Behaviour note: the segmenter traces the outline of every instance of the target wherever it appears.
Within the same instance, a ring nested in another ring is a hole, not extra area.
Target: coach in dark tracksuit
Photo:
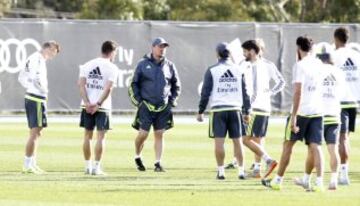
[[[135,141],[135,162],[139,171],[145,171],[146,169],[142,162],[141,155],[145,140],[147,139],[151,125],[153,125],[155,141],[155,153],[156,159],[154,172],[161,172],[165,171],[160,163],[163,150],[163,135],[164,131],[173,127],[173,117],[171,109],[172,107],[176,106],[176,100],[180,93],[180,80],[175,65],[165,57],[166,50],[169,45],[163,38],[159,37],[153,40],[152,45],[152,52],[146,55],[141,59],[136,68],[134,74],[129,90],[129,95],[132,102],[138,108],[135,120],[132,126],[139,131]]]

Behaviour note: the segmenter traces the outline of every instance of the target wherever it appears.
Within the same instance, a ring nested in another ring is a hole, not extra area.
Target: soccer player
[[[293,80],[294,88],[292,112],[289,118],[288,117],[285,133],[285,138],[279,167],[276,176],[273,180],[267,179],[262,180],[263,185],[273,188],[280,191],[285,171],[289,163],[293,147],[298,140],[305,140],[305,142],[308,147],[308,158],[313,158],[314,164],[317,174],[316,184],[312,189],[315,191],[319,191],[323,190],[323,154],[321,148],[321,144],[323,133],[322,99],[322,89],[323,75],[321,71],[322,66],[322,62],[311,55],[310,52],[312,48],[312,40],[306,36],[301,36],[296,39],[298,59],[293,68]]]
[[[334,65],[341,69],[345,75],[348,90],[344,93],[346,94],[341,103],[341,122],[340,139],[339,150],[341,165],[340,167],[339,184],[344,185],[350,184],[350,180],[348,174],[348,169],[350,148],[349,133],[355,131],[356,119],[356,110],[358,106],[357,101],[360,101],[360,81],[359,77],[360,77],[359,71],[360,65],[360,54],[354,50],[345,46],[349,38],[349,30],[343,27],[335,29],[334,38],[336,50],[335,50],[333,59],[334,61]]]
[[[252,103],[253,108],[252,117],[250,123],[250,127],[246,127],[245,131],[248,130],[249,135],[251,139],[262,147],[265,145],[265,138],[267,130],[268,120],[271,108],[270,100],[270,96],[280,92],[285,87],[285,83],[284,79],[273,63],[262,56],[265,50],[265,43],[261,38],[257,38],[255,41],[259,49],[257,53],[253,50],[246,51],[246,63],[251,62],[247,73],[249,82],[247,81],[249,93],[252,97]],[[252,177],[260,178],[261,156],[258,156],[255,152],[255,160],[250,169],[254,170],[253,171]],[[235,157],[233,162],[228,164],[225,169],[235,168],[238,165]],[[270,82],[275,81],[275,85],[270,89]],[[246,131],[242,134],[246,136]],[[256,81],[251,81],[253,79]]]
[[[338,178],[339,155],[338,146],[340,127],[340,114],[341,110],[340,103],[344,92],[345,78],[341,70],[338,68],[332,65],[331,50],[330,45],[327,47],[324,45],[320,52],[316,54],[319,59],[321,59],[324,64],[322,70],[323,68],[324,75],[322,96],[323,100],[324,128],[324,138],[326,143],[330,158],[331,177],[328,189],[331,190],[337,190]],[[307,158],[306,163],[305,172],[303,178],[296,178],[294,183],[305,188],[306,189],[310,189],[311,175],[312,170],[314,167],[314,163],[313,158]]]
[[[271,173],[278,163],[268,155],[261,143],[261,138],[265,137],[271,108],[270,100],[270,96],[278,92],[284,88],[285,82],[281,75],[273,64],[259,56],[260,48],[258,44],[255,40],[248,40],[243,43],[242,46],[245,58],[245,61],[240,64],[246,64],[250,63],[250,70],[244,73],[251,80],[246,82],[251,84],[249,91],[251,98],[252,112],[251,119],[247,127],[246,135],[243,139],[243,143],[252,151],[255,153],[256,157],[259,157],[254,165],[252,177],[261,178],[260,172],[261,158],[263,158],[267,165],[267,168],[263,176],[265,178]],[[269,85],[271,80],[275,80],[275,85],[271,90]]]
[[[248,146],[250,143],[250,141],[254,141],[264,149],[264,139],[266,135],[268,124],[268,120],[270,115],[271,109],[271,96],[276,94],[282,90],[285,86],[285,81],[284,79],[273,63],[267,60],[260,56],[261,52],[260,44],[254,40],[249,40],[242,44],[246,61],[251,62],[252,83],[251,94],[251,99],[252,111],[251,120],[248,126],[247,131],[247,137],[244,138],[244,144]],[[255,154],[255,161],[253,171],[253,177],[260,178],[261,156]],[[271,80],[275,82],[274,86],[271,89],[270,87]]]
[[[54,58],[60,52],[60,47],[58,43],[54,41],[50,41],[43,43],[41,51],[34,53],[27,58],[25,68],[21,70],[18,79],[22,86],[26,88],[25,101],[25,108],[27,119],[29,129],[30,127],[29,137],[25,149],[25,156],[23,168],[23,173],[33,173],[40,174],[45,172],[37,164],[36,158],[38,145],[38,140],[41,135],[42,128],[47,127],[47,120],[46,105],[48,94],[48,87],[47,72],[46,61]]]
[[[138,171],[145,171],[146,167],[144,166],[141,154],[146,139],[147,139],[151,126],[153,126],[155,140],[154,144],[155,154],[155,172],[165,172],[161,160],[163,152],[163,146],[164,144],[163,135],[165,131],[173,127],[173,119],[172,108],[176,106],[181,87],[177,70],[174,63],[169,60],[165,57],[167,48],[169,47],[169,43],[164,38],[158,37],[152,41],[152,49],[151,53],[144,56],[137,65],[129,89],[129,95],[132,102],[137,107],[137,111],[134,123],[131,125],[138,130],[138,134],[135,140],[135,161]]]
[[[101,51],[101,57],[93,59],[80,66],[79,80],[78,83],[82,100],[81,105],[82,108],[80,120],[80,127],[84,127],[84,134],[83,151],[85,162],[85,174],[100,175],[105,175],[100,164],[104,149],[105,149],[105,135],[108,130],[111,129],[111,111],[112,107],[111,96],[112,91],[116,84],[118,76],[118,67],[113,62],[117,52],[117,43],[113,41],[106,41],[102,44]],[[93,131],[96,127],[97,131],[97,139],[94,151],[95,154],[94,163],[91,159],[92,154],[91,149],[91,143],[93,136]]]
[[[239,171],[238,176],[241,180],[245,178],[244,170],[242,166],[243,158],[243,147],[241,139],[242,124],[241,123],[241,111],[244,106],[244,119],[248,121],[250,109],[250,100],[246,90],[246,86],[244,76],[244,69],[232,63],[230,59],[229,60],[230,54],[227,43],[219,43],[216,48],[218,60],[218,63],[209,67],[205,73],[199,106],[199,111],[197,117],[197,121],[203,121],[203,114],[210,100],[209,137],[214,138],[215,142],[215,155],[218,168],[217,175],[217,179],[221,180],[225,179],[224,161],[225,155],[224,143],[227,132],[233,143],[235,156],[239,164]]]

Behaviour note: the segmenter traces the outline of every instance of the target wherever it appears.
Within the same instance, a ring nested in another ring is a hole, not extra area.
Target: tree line
[[[183,21],[229,21],[284,22],[293,22],[356,23],[360,22],[360,0],[220,0],[117,0],[0,0],[0,17],[30,18],[59,18],[82,19],[105,19],[128,20],[160,20]]]

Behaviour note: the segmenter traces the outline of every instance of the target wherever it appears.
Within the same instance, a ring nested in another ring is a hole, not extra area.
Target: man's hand
[[[250,120],[251,120],[251,116],[249,115],[243,115],[243,120],[245,124],[249,124]]]
[[[168,103],[172,106],[170,107],[176,107],[177,106],[177,102],[176,101],[172,101]]]
[[[204,114],[197,114],[197,118],[196,116],[197,121],[202,122],[203,122],[204,118]]]
[[[297,126],[296,115],[295,117],[291,116],[290,127],[291,127],[291,131],[295,133],[295,134],[299,132],[299,127]]]
[[[95,104],[85,103],[85,108],[86,112],[90,114],[94,114],[98,108],[95,108],[98,106]]]
[[[92,115],[98,111],[100,107],[98,104],[95,104],[91,112],[91,116]]]

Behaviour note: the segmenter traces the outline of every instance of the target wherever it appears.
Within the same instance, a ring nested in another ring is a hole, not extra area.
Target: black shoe
[[[271,183],[272,179],[261,179],[261,182],[263,186],[271,188]]]
[[[224,168],[227,169],[235,169],[236,167],[234,163],[230,163]]]
[[[157,163],[155,163],[154,166],[155,166],[154,171],[157,172],[165,172],[164,168],[161,166],[159,162]]]
[[[141,159],[141,158],[135,158],[135,161],[138,171],[146,171],[145,165],[144,167],[142,160]]]
[[[221,180],[225,180],[225,176],[222,175],[221,177],[218,172],[216,178],[216,179]]]
[[[245,175],[239,175],[239,179],[241,180],[245,180],[246,179]]]

